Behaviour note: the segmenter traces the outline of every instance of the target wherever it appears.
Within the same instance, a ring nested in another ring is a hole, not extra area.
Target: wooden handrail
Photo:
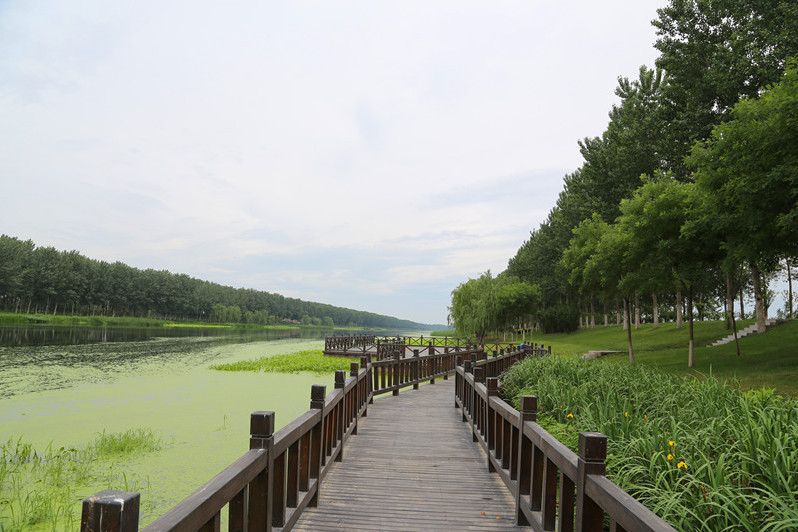
[[[529,347],[490,359],[477,357],[476,361],[469,360],[456,368],[455,403],[462,411],[462,420],[469,423],[474,440],[486,453],[488,470],[496,472],[515,499],[518,525],[530,525],[536,530],[565,530],[602,530],[605,514],[610,517],[610,530],[673,531],[672,527],[605,477],[606,436],[598,433],[579,433],[579,454],[574,453],[536,423],[537,397],[521,396],[521,413],[498,397],[498,377],[507,367],[528,356],[540,356],[551,351]]]
[[[274,412],[255,412],[250,417],[250,450],[241,457],[147,527],[145,531],[219,531],[222,510],[227,507],[230,530],[271,530],[275,528],[290,529],[306,507],[317,506],[320,485],[334,461],[342,460],[345,441],[357,432],[357,418],[367,415],[368,404],[372,399],[370,387],[372,368],[365,356],[359,365],[353,361],[348,378],[345,371],[335,372],[335,390],[326,395],[326,386],[312,386],[310,409],[274,433]],[[81,532],[138,531],[139,493],[106,492],[84,499],[81,526]]]

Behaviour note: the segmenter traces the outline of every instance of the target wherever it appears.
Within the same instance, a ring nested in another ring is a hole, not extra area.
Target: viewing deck
[[[423,531],[434,530],[529,530],[515,525],[515,501],[497,475],[488,472],[485,455],[472,441],[469,425],[463,423],[459,410],[454,407],[454,379],[421,386],[419,390],[376,400],[358,426],[358,433],[346,444],[343,461],[334,465],[322,484],[317,507],[306,509],[293,529],[306,531],[347,530]]]

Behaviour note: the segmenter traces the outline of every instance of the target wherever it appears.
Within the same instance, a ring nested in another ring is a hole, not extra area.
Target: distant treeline
[[[111,263],[87,258],[76,251],[59,251],[51,247],[36,246],[30,239],[26,241],[0,234],[0,310],[12,312],[147,317],[180,320],[274,324],[291,319],[304,324],[411,329],[423,328],[422,324],[397,318],[286,297],[278,294],[251,289],[235,288],[164,271],[136,269],[120,262]]]

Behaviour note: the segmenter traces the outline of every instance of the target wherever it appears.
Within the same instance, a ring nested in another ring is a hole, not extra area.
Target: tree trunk
[[[733,324],[733,316],[734,312],[733,305],[733,280],[731,274],[727,273],[726,278],[726,329],[732,328]]]
[[[745,319],[744,304],[744,290],[742,286],[741,285],[740,292],[740,307],[741,319]]]
[[[681,289],[678,289],[676,295],[676,318],[677,328],[682,328],[683,323],[682,300],[682,296]]]
[[[631,327],[626,326],[626,330],[627,332],[628,350],[630,364],[634,364],[634,357],[632,339],[631,331]],[[627,324],[631,322],[631,302],[629,296],[624,296],[623,301],[624,301],[625,313],[624,311],[625,316],[624,323]]]
[[[616,326],[620,326],[621,324],[622,319],[621,316],[622,312],[620,308],[616,306]],[[617,305],[617,300],[616,303]]]
[[[658,320],[658,302],[656,293],[652,293],[653,318],[653,329],[658,329],[659,325]]]
[[[688,290],[688,307],[689,331],[688,365],[691,369],[694,365],[694,340],[693,305],[693,291],[691,286]]]
[[[634,302],[635,324],[635,328],[636,330],[640,328],[640,302],[639,295],[638,291],[635,291],[634,296]]]
[[[758,265],[752,262],[751,265],[751,270],[754,286],[757,333],[762,333],[766,332],[766,320],[763,295],[762,292],[762,277]]]
[[[604,325],[604,327],[607,327],[608,325],[608,317],[606,301],[604,301],[603,304]]]
[[[791,267],[789,259],[785,259],[787,267],[788,287],[788,296],[789,314],[789,318],[793,320],[793,295],[791,273]]]
[[[595,324],[595,312],[594,301],[593,297],[591,297],[590,302],[590,327],[591,329],[595,329],[596,325]]]
[[[733,310],[733,305],[732,307],[732,311],[731,316],[733,332],[736,346],[736,350],[737,356],[741,355],[739,340],[736,324],[736,322]]]
[[[627,311],[627,300],[630,299],[626,296],[624,296],[623,299],[623,330],[627,330],[629,327],[630,319],[629,314]],[[631,305],[631,303],[628,304]]]

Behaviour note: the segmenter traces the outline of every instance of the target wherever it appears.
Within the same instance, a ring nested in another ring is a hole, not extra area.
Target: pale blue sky
[[[252,288],[429,323],[445,323],[451,289],[488,269],[498,273],[553,206],[565,175],[580,166],[577,140],[600,134],[607,123],[617,76],[635,77],[640,64],[653,65],[655,33],[650,23],[663,1],[373,2],[212,2],[202,1],[138,2],[3,0],[0,9],[0,232],[99,259],[178,272],[228,285]]]

